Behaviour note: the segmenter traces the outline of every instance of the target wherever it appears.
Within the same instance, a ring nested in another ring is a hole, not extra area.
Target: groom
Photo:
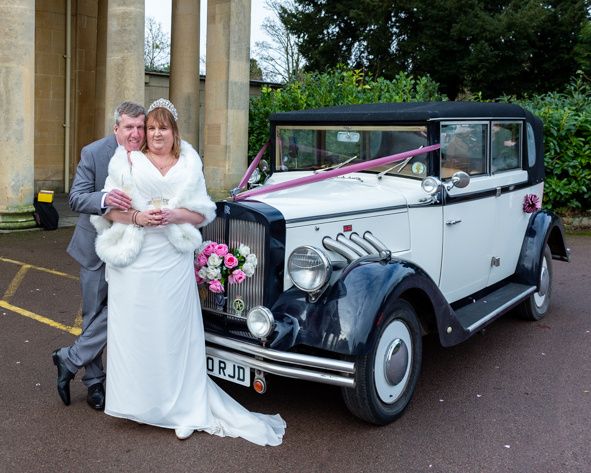
[[[104,380],[105,376],[102,361],[102,353],[107,343],[107,284],[105,280],[105,265],[98,257],[95,250],[96,231],[88,218],[93,214],[103,215],[110,208],[126,210],[131,207],[131,198],[122,191],[115,189],[107,193],[102,191],[108,172],[108,164],[118,145],[124,146],[127,151],[139,150],[144,142],[144,133],[145,110],[143,106],[130,102],[123,102],[115,109],[113,134],[85,146],[81,152],[81,157],[69,196],[70,207],[80,215],[67,251],[80,265],[80,279],[82,295],[82,312],[83,330],[73,345],[55,350],[52,355],[53,361],[57,368],[57,391],[65,405],[70,405],[70,382],[80,368],[85,367],[85,373],[81,380],[88,389],[87,402],[94,409],[103,411],[105,402]]]

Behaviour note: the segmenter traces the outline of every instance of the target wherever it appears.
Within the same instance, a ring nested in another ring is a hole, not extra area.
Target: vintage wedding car
[[[548,312],[552,290],[552,259],[569,261],[561,222],[555,214],[540,209],[543,193],[543,126],[540,120],[517,105],[490,103],[441,102],[356,105],[275,114],[271,115],[270,166],[265,181],[218,204],[218,218],[203,230],[205,240],[227,244],[230,248],[247,247],[256,257],[256,272],[239,284],[226,284],[222,294],[201,289],[210,374],[265,392],[269,374],[339,385],[347,408],[355,415],[371,423],[386,424],[401,415],[411,399],[421,370],[422,336],[433,331],[443,346],[450,347],[467,339],[513,308],[529,319],[538,320]]]

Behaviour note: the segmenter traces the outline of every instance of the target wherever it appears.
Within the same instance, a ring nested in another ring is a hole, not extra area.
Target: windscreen
[[[356,163],[365,162],[419,148],[428,144],[426,126],[367,126],[361,127],[315,126],[279,126],[276,128],[275,167],[276,171],[293,171],[330,169]],[[382,173],[421,178],[426,176],[429,168],[426,153],[402,161],[370,169],[366,172]]]

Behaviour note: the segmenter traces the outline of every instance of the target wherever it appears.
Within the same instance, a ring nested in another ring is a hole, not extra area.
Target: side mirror
[[[261,160],[249,179],[248,182],[248,188],[258,187],[263,184],[267,177],[270,170],[269,163],[265,160]]]
[[[454,187],[461,188],[465,188],[470,182],[470,175],[463,171],[458,171],[451,176],[450,184],[447,188],[447,191]]]
[[[421,184],[422,189],[428,194],[432,196],[435,195],[443,186],[448,191],[455,187],[460,188],[465,188],[470,182],[470,176],[465,172],[459,171],[454,173],[449,181],[443,182],[438,178],[431,176],[424,178]]]

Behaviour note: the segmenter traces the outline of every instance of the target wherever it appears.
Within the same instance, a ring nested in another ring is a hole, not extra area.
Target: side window
[[[534,131],[532,125],[529,123],[527,123],[527,133],[528,165],[530,168],[534,166],[536,161],[536,147]]]
[[[481,175],[487,172],[486,162],[488,137],[488,123],[442,123],[440,130],[441,154],[441,178],[448,178],[458,171],[463,171],[471,175]]]
[[[517,122],[496,122],[492,122],[491,144],[492,172],[497,172],[521,168],[521,163],[520,154],[522,147],[522,124]]]

